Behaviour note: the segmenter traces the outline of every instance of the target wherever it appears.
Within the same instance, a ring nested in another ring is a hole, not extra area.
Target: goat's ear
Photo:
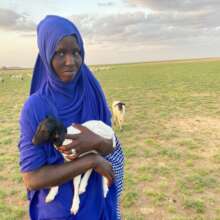
[[[43,137],[43,125],[41,122],[38,126],[36,131],[32,139],[32,143],[35,145],[36,145],[40,144],[43,140],[42,141]]]
[[[50,116],[46,116],[48,117],[41,122],[40,123],[37,128],[32,140],[33,144],[38,145],[44,142],[49,141],[50,138],[53,132],[56,127],[56,123],[52,117]]]
[[[121,102],[122,105],[126,106],[125,103]]]

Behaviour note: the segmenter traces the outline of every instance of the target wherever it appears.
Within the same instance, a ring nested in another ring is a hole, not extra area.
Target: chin
[[[62,78],[61,80],[65,82],[68,82],[74,79],[76,75],[76,73],[71,73],[69,74],[65,74]]]

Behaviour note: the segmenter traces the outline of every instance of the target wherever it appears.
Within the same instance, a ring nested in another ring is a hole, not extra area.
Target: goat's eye
[[[43,134],[47,132],[45,129],[41,129],[41,131]]]
[[[54,136],[57,138],[60,136],[57,134]]]

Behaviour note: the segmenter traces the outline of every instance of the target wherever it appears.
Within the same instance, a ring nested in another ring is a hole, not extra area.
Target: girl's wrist
[[[111,139],[101,138],[100,142],[97,145],[95,149],[99,154],[100,152],[100,154],[105,156],[113,151],[113,140]]]

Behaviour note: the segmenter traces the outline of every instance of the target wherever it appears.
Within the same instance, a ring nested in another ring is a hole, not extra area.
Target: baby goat
[[[62,123],[51,117],[48,117],[40,123],[34,136],[32,140],[33,144],[37,145],[47,141],[51,141],[54,145],[56,149],[62,145],[67,145],[73,141],[69,139],[65,139],[65,134],[78,134],[81,132],[75,128],[71,125],[66,129]],[[72,214],[76,214],[78,211],[80,202],[79,197],[81,193],[85,192],[88,181],[92,171],[90,168],[84,175],[81,180],[81,175],[76,176],[73,180],[74,188],[74,195],[72,203],[71,212]],[[112,128],[101,121],[95,120],[91,120],[81,124],[86,127],[95,133],[103,137],[108,139],[112,139],[114,148],[116,144],[115,136]],[[45,200],[47,203],[53,201],[58,192],[58,186],[56,186],[51,188]],[[108,181],[106,177],[103,177],[103,192],[105,198],[108,192]],[[64,153],[63,155],[66,161],[69,161]],[[91,153],[91,151],[80,155],[79,157],[89,153]],[[72,155],[74,155],[76,151],[72,150]],[[96,151],[92,151],[92,152],[97,153]]]
[[[121,131],[122,131],[122,127],[124,122],[125,114],[125,104],[123,102],[119,101],[114,101],[112,105],[113,121],[114,125],[118,124]]]

